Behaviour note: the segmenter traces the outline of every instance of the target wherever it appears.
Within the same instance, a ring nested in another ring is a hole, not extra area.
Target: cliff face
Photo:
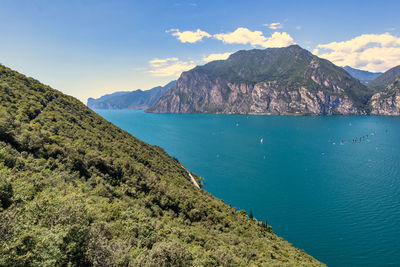
[[[87,102],[87,106],[92,109],[145,109],[151,106],[167,91],[176,83],[173,81],[164,86],[160,86],[144,91],[139,89],[134,91],[128,92],[118,92],[111,94],[103,96],[97,99],[89,98]]]
[[[387,86],[386,90],[377,93],[372,96],[371,101],[371,108],[372,106],[371,114],[376,115],[400,115],[400,75],[394,82]]]
[[[148,111],[159,113],[209,113],[274,114],[366,114],[366,104],[371,94],[367,88],[342,69],[325,60],[319,58],[298,46],[292,46],[285,48],[260,50],[240,51],[232,55],[227,61],[216,61],[183,73],[173,88],[162,96]]]
[[[148,110],[149,112],[164,113],[221,113],[232,114],[236,113],[241,114],[363,114],[366,112],[354,106],[353,102],[345,95],[340,96],[343,91],[339,88],[336,95],[327,92],[323,90],[311,90],[302,85],[297,88],[290,87],[275,81],[260,82],[253,85],[244,83],[231,83],[219,79],[215,80],[210,80],[208,76],[194,72],[182,74],[181,78],[174,89],[167,93],[158,101],[156,105]],[[197,88],[193,91],[191,88]]]

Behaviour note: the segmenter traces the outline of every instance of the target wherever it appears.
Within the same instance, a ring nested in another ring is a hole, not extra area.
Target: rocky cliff
[[[164,113],[207,113],[272,114],[366,114],[368,100],[372,94],[369,89],[341,68],[336,66],[328,61],[317,57],[296,45],[283,48],[273,48],[262,50],[257,49],[236,52],[226,60],[215,61],[183,73],[174,86],[159,99],[147,112]]]
[[[372,96],[371,101],[371,108],[372,106],[371,114],[376,115],[400,115],[400,74],[395,80],[395,81],[387,86],[386,90],[377,93]]]

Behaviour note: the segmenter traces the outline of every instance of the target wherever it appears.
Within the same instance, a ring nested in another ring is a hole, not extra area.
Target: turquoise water
[[[334,116],[317,117],[224,115],[202,114],[146,114],[141,111],[123,110],[96,110],[101,116],[146,142],[163,147],[169,154],[176,157],[193,172],[205,178],[205,189],[232,206],[252,212],[258,220],[267,220],[276,233],[295,245],[330,266],[400,266],[400,117]]]

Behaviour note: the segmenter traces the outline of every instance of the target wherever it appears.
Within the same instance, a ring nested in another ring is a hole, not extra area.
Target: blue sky
[[[400,64],[400,1],[233,1],[148,0],[144,1],[94,0],[57,0],[0,0],[1,37],[0,48],[0,63],[52,86],[85,102],[88,97],[98,97],[106,93],[123,90],[145,89],[164,84],[178,77],[180,72],[198,64],[205,64],[209,55],[216,54],[213,58],[223,58],[240,49],[262,48],[288,45],[295,43],[339,65],[350,65],[357,68],[373,71],[383,71]]]

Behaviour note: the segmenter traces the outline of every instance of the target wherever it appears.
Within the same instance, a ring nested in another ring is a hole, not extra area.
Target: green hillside
[[[194,187],[185,168],[160,148],[146,144],[108,122],[87,108],[79,101],[0,65],[0,266],[244,266],[321,265],[314,259],[275,235],[266,224],[248,218],[244,211],[237,211],[203,190]]]
[[[396,78],[400,77],[400,65],[390,69],[379,76],[368,84],[369,87],[377,92],[382,91],[383,91],[391,84],[395,82]]]

